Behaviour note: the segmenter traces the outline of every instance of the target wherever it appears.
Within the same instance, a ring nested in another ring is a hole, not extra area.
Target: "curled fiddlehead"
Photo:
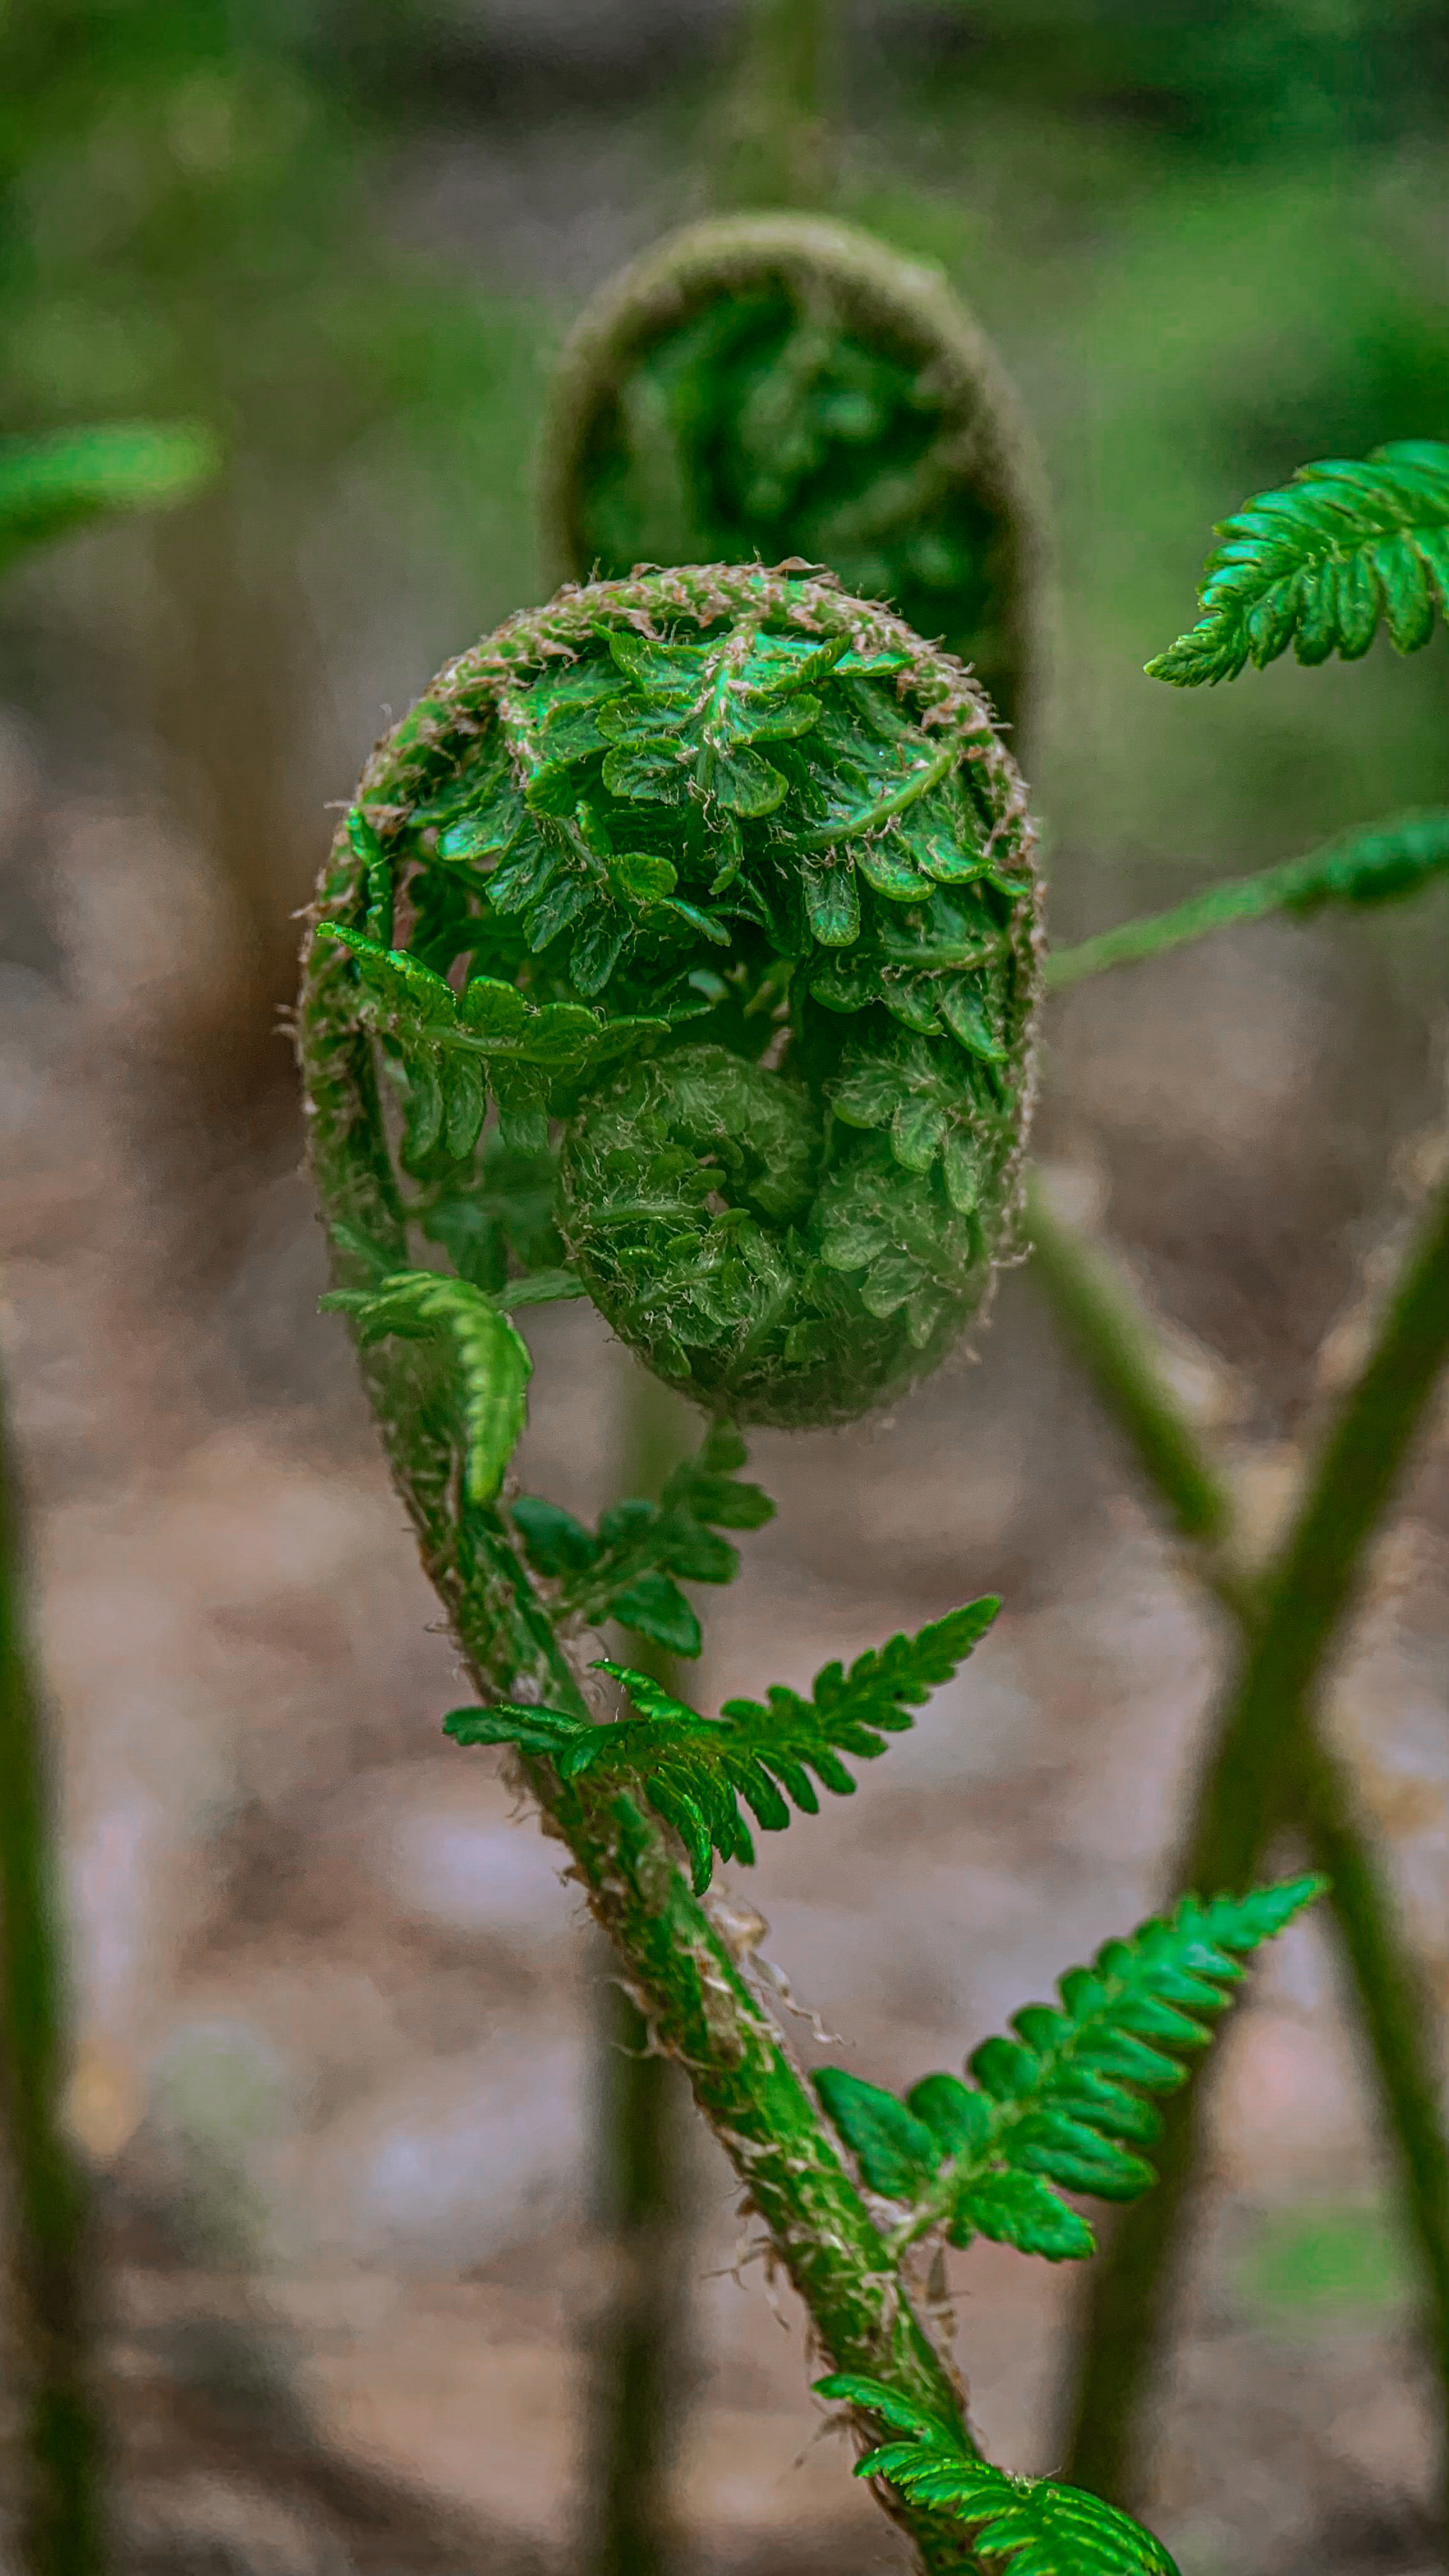
[[[458,1348],[510,1347],[484,1311],[583,1289],[656,1374],[721,1415],[793,1425],[853,1418],[937,1365],[983,1302],[995,1263],[1014,1249],[1037,985],[1037,896],[1024,794],[980,693],[957,663],[827,578],[715,566],[569,590],[460,657],[373,757],[325,878],[309,951],[302,1023],[315,1114],[364,1145],[318,1164],[352,1302],[409,1271],[408,1222],[445,1250],[478,1306]],[[380,1112],[374,1063],[399,1102],[395,1129]],[[389,1290],[379,1329],[401,1330]]]
[[[1002,718],[1020,728],[1032,697],[1040,518],[1029,440],[998,360],[937,269],[901,258],[865,233],[822,217],[783,213],[709,219],[665,240],[603,289],[578,324],[555,377],[543,453],[543,524],[557,578],[625,575],[636,565],[801,556],[832,568],[853,593],[890,600],[909,623],[970,663]]]

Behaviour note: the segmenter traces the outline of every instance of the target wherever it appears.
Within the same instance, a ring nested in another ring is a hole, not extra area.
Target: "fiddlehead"
[[[385,1332],[404,1311],[406,1223],[443,1246],[478,1294],[467,1347],[512,1347],[488,1309],[584,1289],[654,1372],[719,1415],[794,1425],[852,1418],[935,1367],[985,1300],[995,1263],[1015,1249],[1018,1177],[1031,1098],[1037,899],[1024,794],[980,695],[957,663],[826,580],[718,567],[567,591],[455,662],[371,763],[327,882],[310,952],[303,1021],[322,1106],[332,1045],[369,1032],[399,1107],[395,1140],[379,1110],[370,1047],[343,1117],[367,1139],[327,1191],[345,1287]],[[541,1209],[552,1135],[561,1141],[552,1217],[575,1274],[567,1275]],[[505,1285],[509,1228],[542,1275]],[[503,1474],[500,1450],[472,1491],[484,1503]],[[467,1380],[475,1420],[486,1410],[476,1368]],[[499,1128],[478,1151],[491,1098]]]
[[[557,578],[625,575],[636,565],[802,557],[831,568],[853,593],[889,600],[911,624],[969,663],[1002,717],[1019,728],[1029,710],[1037,652],[1040,506],[1029,438],[998,360],[938,270],[903,259],[852,226],[801,214],[750,214],[705,221],[664,241],[606,287],[578,323],[555,378],[543,450],[543,530]]]

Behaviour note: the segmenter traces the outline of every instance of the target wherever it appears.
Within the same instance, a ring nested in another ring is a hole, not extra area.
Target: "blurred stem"
[[[104,2564],[101,2431],[91,2383],[90,2200],[84,2170],[65,2130],[62,2102],[69,2069],[68,2017],[54,1787],[46,1715],[25,1632],[18,1490],[0,1392],[0,1880],[0,2014],[4,2014],[0,2075],[13,2206],[12,2251],[27,2379],[22,2440],[26,2488],[20,2513],[19,2564],[26,2576],[97,2576]]]
[[[606,2289],[593,2341],[590,2449],[585,2488],[591,2520],[586,2560],[589,2576],[667,2576],[677,2557],[671,2489],[672,2465],[690,2376],[688,2275],[691,2228],[688,2088],[677,2065],[652,2048],[648,2022],[617,1981],[617,1961],[602,1944],[597,2029],[596,2223],[606,2258]],[[690,1444],[685,1408],[660,1383],[638,1370],[631,1379],[621,1492],[654,1498]],[[680,1687],[674,1658],[631,1635],[627,1655],[671,1690]]]
[[[1137,917],[1079,943],[1051,952],[1045,964],[1045,979],[1050,989],[1057,991],[1122,965],[1138,962],[1235,926],[1302,905],[1306,863],[1295,861],[1256,874],[1218,884],[1160,913]]]
[[[840,0],[748,0],[742,55],[716,179],[715,198],[723,207],[823,207],[834,195],[841,73]]]
[[[1256,1578],[1233,1560],[1233,1497],[1165,1376],[1151,1318],[1117,1271],[1046,1207],[1038,1188],[1030,1204],[1038,1270],[1063,1329],[1214,1594],[1236,1620],[1242,1640],[1239,1668],[1218,1719],[1183,1847],[1177,1890],[1241,1887],[1252,1881],[1273,1832],[1297,1823],[1332,1882],[1331,1901],[1383,2100],[1422,2262],[1427,2331],[1443,2386],[1449,2439],[1449,2154],[1440,2117],[1431,2017],[1385,1874],[1361,1826],[1345,1769],[1316,1735],[1314,1700],[1323,1671],[1362,1580],[1369,1547],[1449,1353],[1449,1188],[1433,1201],[1407,1257],[1366,1365],[1340,1406],[1277,1561]],[[1160,2345],[1196,2155],[1201,2085],[1194,2081],[1168,2105],[1157,2188],[1127,2212],[1093,2271],[1067,2476],[1110,2496],[1132,2484],[1138,2414]]]

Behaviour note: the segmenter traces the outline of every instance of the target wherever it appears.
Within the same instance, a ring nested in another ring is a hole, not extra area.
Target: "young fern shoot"
[[[1032,438],[998,357],[939,270],[900,256],[862,230],[818,214],[749,211],[701,221],[657,244],[598,293],[575,327],[554,379],[543,443],[542,532],[556,577],[626,576],[636,564],[790,559],[830,567],[850,591],[884,601],[969,664],[1016,741],[1029,721],[1039,673],[1042,512]]]
[[[810,2313],[818,2343],[852,2390],[881,2389],[920,2442],[950,2451],[950,2476],[878,2459],[882,2498],[929,2571],[1016,2558],[1039,2576],[1169,2564],[1135,2524],[1046,2481],[1024,2486],[980,2460],[948,2362],[912,2301],[911,2245],[933,2229],[1082,2254],[1090,2238],[1059,2190],[1140,2188],[1154,2113],[1142,2095],[1171,2082],[1252,1948],[1313,1892],[1311,1884],[1179,1911],[1064,1982],[1064,2014],[1035,2009],[973,2061],[976,2089],[935,2077],[905,2107],[837,2072],[809,2091],[709,1901],[715,1863],[754,1857],[745,1810],[768,1831],[856,1786],[847,1761],[873,1759],[986,1634],[998,1605],[984,1598],[818,1675],[809,1696],[778,1687],[708,1719],[641,1671],[594,1658],[632,1705],[601,1722],[585,1685],[583,1634],[604,1616],[677,1653],[699,1650],[698,1618],[682,1584],[729,1580],[737,1559],[723,1532],[763,1526],[770,1501],[745,1481],[741,1423],[849,1420],[936,1366],[983,1306],[996,1264],[1016,1248],[1039,969],[1038,900],[1025,798],[984,702],[960,664],[827,579],[717,565],[570,590],[455,662],[373,758],[320,890],[298,1022],[313,1150],[340,1286],[397,1479],[482,1702],[445,1721],[457,1742],[513,1746],[661,2047],[678,2058]],[[531,1364],[513,1313],[580,1292],[709,1420],[703,1445],[652,1501],[620,1503],[594,1529],[507,1479]],[[1125,2533],[1117,2559],[1081,2552]]]

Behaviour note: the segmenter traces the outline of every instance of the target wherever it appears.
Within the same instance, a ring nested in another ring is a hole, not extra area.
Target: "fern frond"
[[[1280,912],[1307,919],[1332,903],[1364,908],[1425,892],[1434,879],[1449,873],[1449,808],[1416,811],[1351,833],[1307,856],[1211,887],[1164,912],[1132,920],[1047,957],[1045,972],[1048,988],[1058,990],[1120,965],[1137,962],[1228,927]]]
[[[196,425],[136,422],[63,430],[40,437],[0,438],[0,570],[27,550],[96,520],[132,510],[164,507],[185,499],[214,476],[220,454],[209,432]]]
[[[515,1743],[526,1751],[547,1754],[566,1781],[587,1777],[603,1790],[630,1786],[678,1833],[688,1853],[697,1894],[710,1885],[714,1856],[751,1863],[756,1854],[740,1801],[765,1830],[778,1830],[790,1822],[789,1799],[806,1814],[819,1812],[815,1782],[837,1794],[851,1794],[856,1784],[841,1755],[872,1760],[884,1750],[884,1738],[913,1724],[909,1711],[954,1674],[995,1619],[999,1602],[986,1597],[944,1616],[913,1636],[899,1635],[860,1656],[847,1673],[837,1661],[818,1674],[810,1699],[776,1685],[764,1704],[734,1699],[711,1721],[642,1673],[604,1659],[595,1665],[619,1681],[639,1714],[602,1726],[589,1725],[556,1710],[510,1704],[453,1711],[444,1730],[461,1744]]]
[[[608,1019],[582,1003],[534,1003],[512,984],[475,975],[458,995],[446,979],[416,957],[342,923],[325,920],[317,927],[316,940],[346,948],[354,960],[361,989],[361,1017],[395,1043],[409,1083],[406,1161],[417,1170],[440,1150],[454,1162],[471,1154],[482,1128],[490,1092],[498,1104],[504,1145],[523,1155],[546,1148],[548,1111],[580,1084],[613,1069],[668,1032],[669,1021],[656,1015]],[[390,929],[390,902],[380,841],[356,811],[349,819],[350,837],[366,864],[370,924]]]
[[[1174,2089],[1186,2078],[1181,2059],[1203,2046],[1245,1972],[1243,1960],[1322,1892],[1327,1882],[1311,1875],[1236,1897],[1184,1898],[1168,1919],[1150,1919],[1128,1939],[1106,1943],[1090,1967],[1070,1970],[1058,1984],[1063,2008],[1029,2005],[1013,2018],[1013,2036],[989,2038],[968,2061],[974,2086],[944,2072],[927,2076],[901,2101],[841,2068],[823,2068],[813,2078],[819,2097],[872,2189],[913,2206],[892,2241],[902,2246],[940,2226],[958,2246],[980,2234],[1056,2261],[1090,2255],[1096,2244],[1089,2224],[1060,2196],[1063,2188],[1113,2202],[1134,2198],[1156,2179],[1151,2166],[1134,2148],[1150,2147],[1161,2132],[1160,2114],[1145,2096]]]
[[[700,1452],[674,1469],[658,1502],[632,1497],[604,1512],[596,1534],[558,1505],[527,1495],[510,1504],[510,1513],[533,1570],[559,1583],[558,1616],[594,1625],[606,1618],[680,1656],[698,1656],[702,1642],[699,1620],[679,1586],[682,1581],[726,1584],[739,1572],[738,1551],[717,1533],[722,1529],[758,1530],[774,1516],[775,1505],[759,1486],[740,1482],[737,1472],[748,1460],[745,1441],[733,1424],[712,1424]]]
[[[579,1293],[577,1283],[566,1273],[547,1274],[543,1280],[516,1283],[495,1299],[463,1280],[432,1271],[407,1271],[388,1274],[374,1288],[334,1290],[319,1300],[324,1309],[349,1313],[363,1348],[389,1335],[418,1340],[442,1331],[452,1344],[460,1385],[458,1416],[464,1460],[464,1491],[471,1502],[484,1505],[495,1497],[527,1417],[527,1385],[533,1369],[529,1350],[502,1310],[503,1303],[520,1304]]]
[[[1449,445],[1407,440],[1378,448],[1364,461],[1327,460],[1301,467],[1288,486],[1256,496],[1218,527],[1223,543],[1210,556],[1199,598],[1203,614],[1195,626],[1146,666],[1149,675],[1185,688],[1235,678],[1250,658],[1259,669],[1292,646],[1300,663],[1318,664],[1335,652],[1350,660],[1367,653],[1382,618],[1397,651],[1414,652],[1429,641],[1437,608],[1449,611]]]
[[[1127,2515],[1081,2489],[1046,2478],[1015,2477],[980,2458],[965,2444],[958,2426],[922,2411],[879,2382],[851,2373],[839,2373],[815,2383],[816,2393],[877,2416],[900,2437],[868,2451],[856,2464],[856,2476],[882,2478],[918,2504],[953,2514],[971,2533],[975,2559],[1010,2570],[1010,2576],[1178,2576],[1174,2561],[1156,2538]]]

